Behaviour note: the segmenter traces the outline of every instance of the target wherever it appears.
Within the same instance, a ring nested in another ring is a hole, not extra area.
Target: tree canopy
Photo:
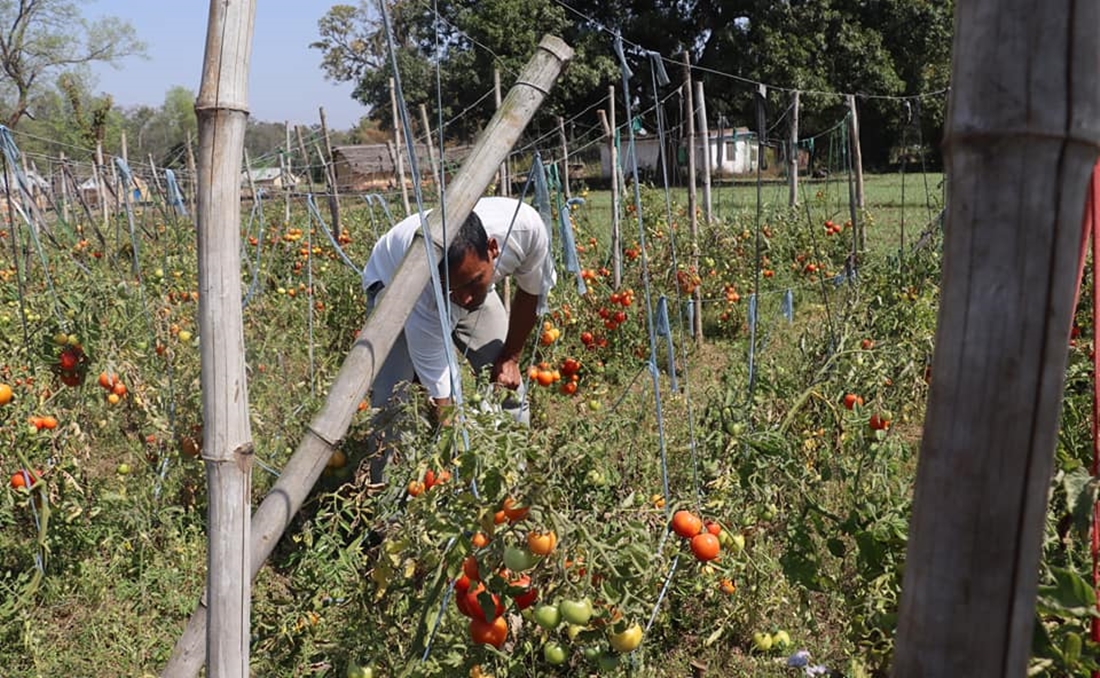
[[[535,120],[536,133],[547,115],[574,115],[597,106],[621,79],[612,36],[618,31],[626,46],[625,55],[637,75],[631,83],[633,103],[641,110],[653,104],[649,59],[651,52],[663,56],[673,82],[659,96],[665,97],[680,83],[679,73],[669,68],[688,50],[696,79],[705,82],[708,112],[748,126],[757,82],[779,88],[767,98],[772,118],[786,109],[790,90],[800,90],[803,126],[811,132],[834,123],[843,115],[844,93],[858,95],[869,162],[887,162],[891,144],[919,119],[924,140],[939,138],[949,74],[953,0],[880,0],[858,3],[841,0],[695,0],[610,0],[596,4],[567,0],[440,0],[434,4],[397,0],[389,4],[398,64],[406,102],[435,108],[437,97],[452,133],[467,134],[480,128],[494,111],[490,93],[494,67],[500,70],[506,88],[546,32],[559,35],[575,48],[576,56],[544,107],[542,122]],[[319,39],[310,46],[320,51],[326,78],[357,83],[354,95],[385,125],[390,125],[389,80],[392,72],[384,27],[375,3],[364,0],[358,5],[336,5],[318,22]],[[942,92],[922,99],[911,98],[928,92]]]
[[[0,68],[6,77],[0,79],[0,110],[8,127],[14,127],[26,116],[35,97],[47,91],[52,83],[50,79],[75,72],[93,62],[117,63],[123,57],[144,53],[144,46],[129,23],[114,17],[90,21],[82,15],[79,6],[82,0],[0,0]]]

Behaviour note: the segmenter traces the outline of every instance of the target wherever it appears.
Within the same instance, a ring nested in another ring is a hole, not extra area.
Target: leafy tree
[[[507,88],[534,51],[543,33],[561,35],[578,53],[541,112],[545,117],[585,107],[602,96],[600,85],[615,72],[610,52],[596,41],[597,34],[580,24],[559,4],[550,0],[444,0],[438,4],[440,20],[425,4],[400,0],[394,3],[391,18],[403,92],[409,104],[427,103],[434,110],[436,101],[436,64],[440,71],[440,93],[444,118],[451,122],[448,131],[465,137],[479,129],[494,111],[493,99],[486,96],[493,88],[493,69],[500,69],[503,88]],[[388,83],[392,72],[382,19],[365,1],[358,6],[336,5],[318,22],[321,39],[310,46],[322,52],[322,67],[329,79],[358,82],[353,96],[371,108],[373,116],[392,128]]]
[[[0,0],[0,68],[6,77],[0,80],[0,91],[8,102],[2,107],[8,127],[14,127],[26,116],[34,97],[42,91],[43,80],[94,62],[116,63],[124,57],[144,53],[144,45],[137,40],[132,25],[113,17],[90,21],[83,17],[78,6],[82,0]]]

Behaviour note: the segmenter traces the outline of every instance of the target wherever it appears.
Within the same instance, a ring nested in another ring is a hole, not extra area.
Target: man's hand
[[[444,427],[448,427],[452,424],[453,404],[452,398],[429,398],[432,405],[432,413],[435,424]]]
[[[521,383],[522,376],[517,359],[503,356],[495,361],[490,374],[490,379],[491,383],[498,384],[513,390],[517,389]]]

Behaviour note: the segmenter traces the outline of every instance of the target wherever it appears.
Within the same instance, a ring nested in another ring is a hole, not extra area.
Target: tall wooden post
[[[207,649],[207,674],[211,676],[246,678],[249,674],[251,569],[250,542],[252,442],[251,438],[241,302],[240,221],[240,172],[248,112],[247,89],[255,8],[254,0],[211,0],[203,72],[195,108],[198,119],[199,139],[197,230],[198,234],[199,314],[203,427],[203,457],[208,477],[209,517],[207,595],[209,626]]]
[[[686,109],[685,114],[688,175],[688,198],[690,253],[690,259],[697,272],[699,257],[697,204],[696,197],[696,171],[695,110],[691,75],[690,54],[685,50],[682,55],[684,80],[683,87]],[[703,337],[701,291],[697,288],[692,294],[692,303],[694,311],[692,315],[692,334],[697,343],[702,342]]]
[[[850,134],[853,172],[855,179],[855,195],[853,209],[861,210],[865,207],[864,196],[864,186],[862,166],[862,159],[858,117],[855,96],[850,93],[847,97],[850,113]],[[856,229],[860,250],[866,250],[866,235],[862,218],[853,218],[853,225]]]
[[[97,141],[96,148],[96,163],[93,174],[96,179],[96,185],[100,210],[102,218],[104,231],[107,231],[109,226],[109,208],[107,201],[106,177],[104,176],[105,166],[104,156],[102,142]]]
[[[702,183],[703,191],[703,211],[705,223],[710,224],[713,220],[712,200],[711,196],[713,164],[712,160],[709,127],[706,110],[704,90],[704,83],[698,80],[695,84],[695,92],[698,103],[698,127],[702,141],[704,174]],[[698,262],[693,262],[696,267]]]
[[[797,90],[792,93],[791,116],[788,165],[789,205],[793,207],[798,205],[799,179],[799,149],[798,145],[799,133],[799,116],[800,94]]]
[[[403,159],[402,127],[396,95],[394,79],[390,77],[389,83],[394,133],[393,147],[396,175],[400,188],[405,216],[410,213],[410,206],[408,192],[406,184]]]
[[[304,429],[304,437],[252,519],[251,565],[253,577],[271,552],[325,468],[338,441],[344,437],[361,402],[374,381],[376,370],[385,359],[402,331],[416,301],[431,279],[425,247],[410,247],[395,274],[395,278],[364,325],[329,391],[322,409]],[[494,177],[501,161],[517,140],[553,85],[566,62],[572,57],[572,49],[559,39],[547,35],[523,71],[498,112],[483,130],[465,163],[447,189],[448,219],[456,223],[463,222]],[[202,666],[196,660],[207,638],[206,616],[201,609],[192,616],[160,678],[194,678]],[[442,253],[447,244],[443,236],[441,211],[435,210],[427,217],[432,241]],[[239,281],[239,270],[233,277]]]
[[[339,196],[335,170],[332,160],[332,147],[324,109],[320,106],[319,114],[324,145],[324,154],[321,161],[326,169],[326,177],[328,184],[328,193],[327,197],[332,223],[331,228],[333,236],[337,237],[341,234],[340,217]]]
[[[1045,6],[1040,21],[1027,0],[972,0],[956,4],[951,91],[943,145],[949,186],[944,231],[942,286],[930,391],[918,465],[895,652],[894,677],[965,676],[969,678],[1020,677],[1028,674],[1038,580],[1054,453],[1057,444],[1086,195],[1100,144],[1100,75],[1096,68],[1100,3],[1057,3]]]
[[[565,130],[564,121],[563,117],[558,116],[557,120],[558,124],[559,138],[562,149],[561,179],[564,193],[567,200],[571,199],[570,183],[569,176],[569,159],[568,142]]]
[[[611,179],[611,209],[612,213],[611,254],[613,281],[613,287],[617,290],[621,288],[622,280],[622,245],[621,240],[619,167],[620,161],[616,140],[617,132],[616,109],[616,88],[613,84],[608,89],[608,125]]]

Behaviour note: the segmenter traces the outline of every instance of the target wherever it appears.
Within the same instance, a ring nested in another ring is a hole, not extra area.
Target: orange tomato
[[[484,533],[479,531],[473,535],[471,540],[472,544],[475,548],[483,548],[488,545],[489,539]]]
[[[5,383],[0,383],[0,405],[5,405],[9,403],[13,400],[14,394],[11,386]]]
[[[672,528],[675,533],[681,537],[690,539],[699,534],[703,527],[703,524],[700,518],[691,512],[686,510],[679,510],[674,515],[672,521]]]
[[[41,418],[41,427],[50,430],[56,429],[58,422],[56,418],[48,415]]]
[[[409,495],[415,497],[419,496],[423,493],[425,488],[423,483],[419,481],[411,481],[408,486],[407,489]]]
[[[112,393],[121,397],[125,396],[128,391],[127,387],[120,381],[113,384],[112,389]]]
[[[729,579],[724,579],[720,581],[719,587],[720,591],[728,595],[734,594],[736,588],[735,584]]]
[[[499,649],[504,643],[507,637],[508,631],[508,627],[507,622],[504,617],[498,617],[490,622],[483,621],[476,618],[470,620],[469,631],[471,638],[475,643],[491,645]]]
[[[37,478],[34,473],[24,470],[20,470],[12,475],[10,481],[11,487],[14,489],[28,488],[36,482]]]
[[[543,556],[549,555],[554,549],[557,543],[556,533],[552,530],[544,532],[540,531],[532,531],[527,534],[527,542],[528,548],[533,554]]]

